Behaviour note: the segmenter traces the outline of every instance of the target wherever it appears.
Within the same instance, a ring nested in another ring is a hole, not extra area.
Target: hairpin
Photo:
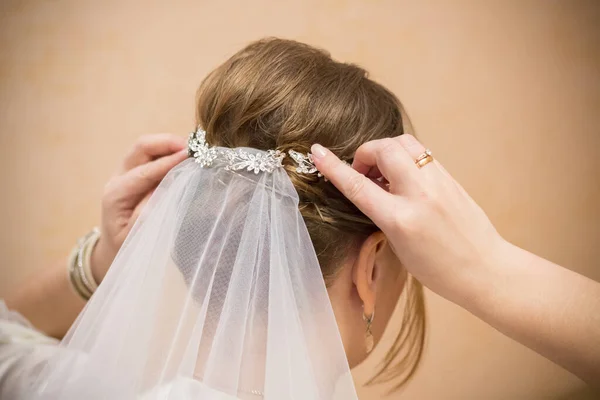
[[[199,128],[194,132],[190,133],[188,141],[188,153],[201,167],[208,167],[212,165],[214,161],[220,159],[226,164],[224,169],[231,170],[242,170],[253,171],[256,175],[260,172],[272,173],[277,168],[282,168],[282,161],[287,155],[279,150],[272,150],[251,152],[240,148],[235,149],[211,147],[206,141],[206,133],[203,129]],[[293,150],[289,150],[288,154],[298,165],[295,172],[303,174],[315,174],[319,177],[323,176],[317,169],[313,162],[312,153],[303,154]]]

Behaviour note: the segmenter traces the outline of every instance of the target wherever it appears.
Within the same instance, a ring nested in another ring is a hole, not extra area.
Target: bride
[[[407,274],[379,229],[317,172],[308,151],[315,142],[325,146],[350,163],[358,147],[366,141],[403,134],[401,104],[391,92],[366,77],[366,72],[357,66],[334,61],[325,52],[297,42],[278,39],[266,39],[248,45],[208,75],[199,88],[197,103],[197,129],[189,138],[190,158],[172,170],[156,191],[126,241],[103,282],[54,355],[32,381],[28,398],[49,399],[357,399],[349,369],[361,363],[379,342],[402,292],[405,296],[402,326],[371,382],[393,381],[398,387],[412,375],[420,359],[425,331],[423,295],[421,285]]]

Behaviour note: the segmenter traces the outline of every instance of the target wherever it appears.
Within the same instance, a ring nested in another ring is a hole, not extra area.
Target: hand
[[[508,248],[483,211],[436,160],[419,169],[414,160],[426,150],[413,136],[405,134],[399,137],[372,141],[364,144],[357,150],[352,168],[340,161],[333,153],[319,145],[313,145],[312,152],[316,167],[327,178],[386,234],[392,248],[408,271],[430,289],[454,302],[471,301],[464,296],[478,296],[472,289],[484,287],[488,277],[486,268],[488,261]]]
[[[113,260],[147,201],[159,183],[171,169],[187,157],[186,140],[178,136],[167,134],[155,134],[141,137],[126,157],[119,172],[106,184],[102,200],[101,229],[101,236],[92,254],[91,265],[94,277],[98,283],[103,279]]]

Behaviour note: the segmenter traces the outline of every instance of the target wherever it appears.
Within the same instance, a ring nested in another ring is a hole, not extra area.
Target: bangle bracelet
[[[100,237],[100,232],[98,228],[94,228],[94,236],[87,240],[85,244],[84,255],[83,270],[84,268],[84,275],[87,279],[87,280],[91,285],[94,292],[97,290],[99,283],[95,279],[92,271],[92,267],[91,260],[92,254]]]
[[[77,257],[77,267],[82,283],[90,293],[94,293],[98,286],[93,277],[90,264],[91,254],[100,236],[100,231],[96,227],[92,231],[79,240],[78,246],[79,245]]]
[[[81,298],[86,301],[91,297],[91,293],[87,290],[81,281],[80,277],[77,270],[77,261],[78,247],[75,247],[71,253],[68,260],[67,267],[67,274],[70,285],[74,292]]]
[[[97,227],[90,232],[79,239],[69,258],[68,265],[68,277],[72,287],[79,296],[86,301],[90,298],[97,288],[98,285],[93,276],[91,269],[91,254],[100,236],[100,232]]]

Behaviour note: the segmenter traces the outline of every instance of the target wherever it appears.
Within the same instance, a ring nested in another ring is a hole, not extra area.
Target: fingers
[[[171,169],[184,160],[187,156],[187,148],[171,155],[162,157],[158,159],[136,167],[124,174],[120,179],[123,186],[122,191],[122,198],[129,197],[138,200],[140,195],[145,195],[153,189],[166,175]]]
[[[187,145],[186,139],[176,135],[170,134],[154,134],[140,137],[133,148],[126,157],[123,164],[123,171],[127,171],[153,160],[158,157],[169,155],[185,149]]]
[[[409,134],[404,134],[394,138],[404,149],[409,155],[413,161],[413,162],[421,155],[426,151],[426,148],[413,136]]]
[[[343,162],[329,150],[320,145],[314,144],[311,149],[314,162],[318,170],[326,177],[352,202],[366,215],[373,220],[374,223],[381,227],[385,225],[389,221],[394,209],[392,195],[383,189],[364,175],[358,172]]]
[[[390,183],[390,190],[397,193],[402,188],[411,187],[411,184],[417,179],[418,169],[415,164],[413,159],[406,151],[396,138],[386,138],[365,143],[359,147],[355,154],[353,166],[358,172],[373,178],[379,173]]]

